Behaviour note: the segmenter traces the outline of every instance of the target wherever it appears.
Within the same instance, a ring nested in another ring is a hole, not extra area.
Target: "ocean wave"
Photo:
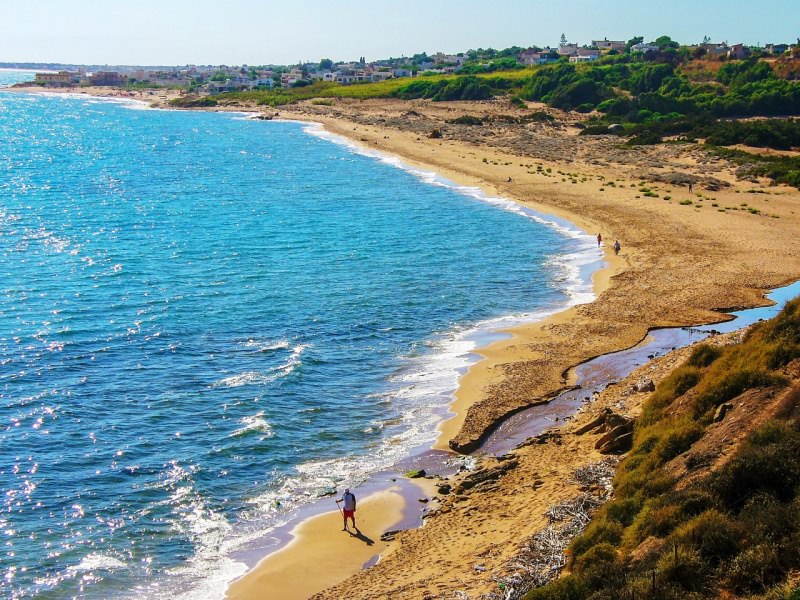
[[[267,372],[255,371],[248,371],[223,378],[211,384],[211,388],[225,387],[234,388],[249,385],[265,385],[289,375],[302,365],[302,356],[306,349],[310,347],[310,344],[299,344],[291,348],[291,354],[285,362],[271,368]],[[265,350],[262,346],[261,351],[277,350],[284,347],[281,343],[273,345],[268,345]],[[285,348],[289,346],[287,342]]]
[[[239,342],[241,346],[248,350],[253,350],[259,352],[269,352],[277,350],[284,350],[290,348],[291,345],[289,340],[283,339],[275,341],[268,340],[249,339],[243,342]]]
[[[79,564],[69,567],[68,571],[76,573],[82,573],[100,571],[112,571],[127,567],[126,564],[121,560],[112,556],[96,553],[92,553],[83,558]]]
[[[242,417],[239,422],[244,426],[231,433],[228,437],[238,437],[253,433],[262,433],[261,441],[274,436],[270,423],[264,417],[263,411],[255,415]]]

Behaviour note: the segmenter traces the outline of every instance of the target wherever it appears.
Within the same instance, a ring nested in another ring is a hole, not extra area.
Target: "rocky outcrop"
[[[656,388],[654,383],[651,379],[647,378],[639,379],[633,387],[633,391],[640,393],[645,393],[654,392]]]
[[[496,466],[478,470],[464,477],[457,485],[454,491],[455,494],[460,494],[467,490],[482,484],[496,481],[509,471],[517,467],[519,463],[517,459],[513,459],[502,462]]]
[[[718,406],[713,417],[713,422],[718,423],[725,419],[726,415],[733,410],[734,406],[732,403],[725,403]]]
[[[628,451],[632,445],[634,424],[635,420],[615,413],[610,409],[606,408],[597,418],[576,430],[574,434],[581,435],[591,432],[604,434],[595,442],[595,448],[603,454],[620,453]]]

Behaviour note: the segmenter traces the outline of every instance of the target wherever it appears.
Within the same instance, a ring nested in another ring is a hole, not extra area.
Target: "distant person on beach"
[[[621,246],[618,240],[616,240],[614,244],[614,249],[615,255],[618,255],[621,248]]]
[[[345,489],[344,493],[341,499],[336,500],[337,505],[342,502],[344,503],[343,508],[343,514],[344,526],[343,531],[347,531],[347,521],[349,517],[352,522],[353,528],[357,530],[355,519],[356,503],[356,497],[349,489]]]
[[[691,182],[689,182],[688,185],[688,193],[691,194],[693,190],[693,186]]]
[[[597,242],[599,248],[600,246],[602,241],[602,237],[601,233],[598,233],[597,238]]]

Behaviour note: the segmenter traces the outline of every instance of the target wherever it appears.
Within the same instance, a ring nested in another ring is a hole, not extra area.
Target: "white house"
[[[574,56],[569,56],[569,61],[574,63],[585,62],[590,62],[596,60],[600,57],[600,50],[591,49],[579,48]]]
[[[644,53],[652,51],[655,52],[659,51],[659,47],[654,44],[650,43],[639,43],[632,46],[631,50],[635,52],[642,52]]]
[[[453,64],[460,65],[464,62],[465,58],[463,56],[451,55],[447,55],[441,52],[438,52],[431,57],[433,60],[435,65],[446,64]]]
[[[370,75],[370,80],[373,82],[379,82],[384,81],[393,77],[393,73],[389,71],[373,71]]]
[[[744,46],[740,42],[739,44],[735,44],[730,47],[727,54],[728,58],[731,59],[742,60],[746,58],[750,55],[750,48]]]
[[[271,77],[267,78],[257,78],[250,83],[256,88],[267,88],[271,89],[273,87],[274,83],[273,79]]]

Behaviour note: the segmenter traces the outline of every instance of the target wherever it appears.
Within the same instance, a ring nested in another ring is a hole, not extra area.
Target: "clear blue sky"
[[[706,34],[715,41],[755,43],[794,42],[800,34],[800,0],[568,0],[563,2],[523,0],[426,0],[368,1],[279,0],[2,0],[0,23],[0,61],[44,61],[92,64],[286,64],[326,57],[341,61],[365,56],[368,60],[421,52],[453,52],[476,48],[557,44],[562,32],[572,41],[587,43],[593,38],[626,39],[642,34],[648,42],[663,33],[682,43],[699,42]]]

